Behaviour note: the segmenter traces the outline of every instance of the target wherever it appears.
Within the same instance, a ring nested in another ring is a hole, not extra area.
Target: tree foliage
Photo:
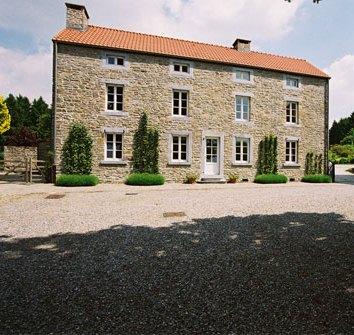
[[[331,145],[336,144],[340,144],[343,139],[349,134],[352,128],[354,128],[354,111],[350,116],[345,118],[341,118],[338,122],[334,121],[329,131],[329,144]]]
[[[148,127],[148,118],[146,113],[143,113],[140,119],[138,129],[134,135],[133,144],[133,171],[140,173],[158,173],[158,166],[159,154],[158,150],[159,142],[159,134],[157,130]]]
[[[273,135],[268,135],[260,142],[259,146],[258,169],[257,173],[262,175],[265,174],[276,174],[278,169],[278,164],[277,141],[277,137]]]
[[[93,140],[85,126],[81,124],[75,123],[70,127],[69,134],[63,146],[62,157],[62,173],[67,174],[73,174],[90,175],[92,168],[92,144]]]
[[[48,105],[41,97],[30,102],[28,98],[20,95],[16,97],[11,94],[5,100],[11,119],[11,129],[3,135],[0,134],[0,145],[20,142],[24,145],[33,145],[33,133],[36,138],[36,141],[49,141],[52,133],[52,112]],[[26,143],[19,137],[23,133],[31,133],[30,140],[31,138],[31,143]]]
[[[9,130],[10,128],[11,117],[5,101],[4,100],[2,96],[0,96],[0,134],[2,134]]]

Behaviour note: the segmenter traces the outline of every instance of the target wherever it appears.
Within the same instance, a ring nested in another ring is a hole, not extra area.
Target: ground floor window
[[[286,163],[298,163],[298,141],[296,140],[287,140],[286,143],[286,152],[285,159]]]
[[[123,142],[123,134],[119,133],[106,133],[105,136],[105,159],[108,160],[121,160],[123,156],[123,146],[122,148]]]
[[[188,136],[184,135],[173,135],[172,138],[172,161],[175,162],[187,162],[188,160]]]
[[[250,138],[236,137],[235,140],[235,163],[249,163],[250,161]]]

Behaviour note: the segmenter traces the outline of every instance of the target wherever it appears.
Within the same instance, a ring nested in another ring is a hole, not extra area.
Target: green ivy
[[[306,157],[305,166],[305,175],[313,175],[322,174],[323,168],[322,170],[323,164],[323,159],[321,154],[317,155],[316,155],[312,152],[308,153],[307,153]]]
[[[138,129],[134,135],[133,144],[133,172],[143,173],[145,172],[155,174],[159,172],[158,166],[159,154],[158,150],[159,142],[159,134],[158,130],[149,128],[148,125],[148,118],[145,112],[141,117],[139,123]]]
[[[88,132],[85,126],[81,124],[75,123],[70,127],[69,134],[63,146],[62,159],[62,174],[71,174],[90,175],[92,168],[92,138]]]
[[[259,148],[258,169],[257,173],[262,175],[265,174],[276,174],[278,169],[278,165],[277,142],[277,138],[273,135],[266,136],[260,143]]]

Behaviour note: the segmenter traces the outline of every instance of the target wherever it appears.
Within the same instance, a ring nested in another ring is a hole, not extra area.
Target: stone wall
[[[202,173],[202,154],[203,132],[208,131],[218,132],[224,134],[224,174],[237,173],[241,179],[253,180],[256,173],[258,146],[263,137],[271,133],[278,135],[279,169],[289,177],[299,180],[304,173],[306,152],[325,153],[326,127],[325,99],[327,79],[301,76],[301,90],[291,90],[283,88],[283,73],[254,69],[254,84],[240,84],[232,80],[232,66],[193,61],[193,77],[173,75],[169,69],[170,61],[167,57],[137,54],[128,54],[129,68],[113,69],[102,65],[102,50],[93,48],[58,44],[57,63],[55,125],[56,133],[55,140],[56,162],[60,165],[61,150],[70,126],[74,122],[82,122],[88,127],[94,138],[93,153],[93,172],[106,182],[121,182],[130,171],[132,151],[132,140],[141,114],[147,111],[151,125],[160,129],[160,169],[168,181],[183,181],[186,175],[193,172]],[[171,131],[192,131],[191,166],[173,166],[168,164],[168,138]],[[104,155],[104,127],[124,128],[123,154],[126,165],[101,165]],[[105,114],[106,80],[117,80],[124,83],[124,96],[125,116],[110,116]],[[246,134],[251,137],[252,155],[251,167],[238,167],[232,165],[232,143],[235,134]],[[189,89],[189,117],[183,120],[172,118],[172,88],[181,87]],[[235,92],[252,94],[250,122],[240,123],[235,121]],[[299,137],[299,167],[288,168],[284,166],[286,137]],[[297,99],[299,103],[299,126],[289,126],[285,124],[286,97]]]
[[[31,158],[34,160],[38,159],[37,158],[37,147],[14,146],[13,146],[5,146],[4,149],[4,165],[5,169],[10,168],[8,167],[13,166],[13,161],[21,161],[25,162],[26,157],[27,158]]]

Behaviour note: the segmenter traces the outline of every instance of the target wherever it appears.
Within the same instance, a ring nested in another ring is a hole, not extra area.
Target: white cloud
[[[21,52],[7,49],[0,46],[0,95],[6,96],[10,93],[23,95],[27,96],[31,99],[37,98],[41,95],[50,105],[51,101],[51,75],[52,53],[39,53],[31,55],[27,55]]]
[[[324,71],[331,76],[330,85],[330,119],[331,123],[335,118],[337,120],[342,117],[346,117],[350,115],[350,113],[354,111],[354,55],[348,55],[336,60],[331,64]]]

